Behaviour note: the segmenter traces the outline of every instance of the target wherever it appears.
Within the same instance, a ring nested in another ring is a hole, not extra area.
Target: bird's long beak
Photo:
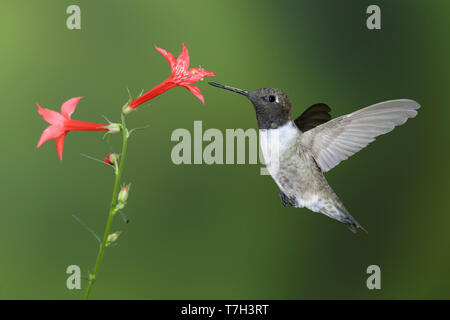
[[[213,82],[209,82],[209,84],[216,87],[221,88],[238,93],[243,95],[247,97],[249,97],[249,92],[247,91],[232,87],[219,84]]]

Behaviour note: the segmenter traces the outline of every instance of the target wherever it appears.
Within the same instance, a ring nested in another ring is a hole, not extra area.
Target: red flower
[[[110,156],[111,158],[111,154],[109,154],[105,157],[104,162],[106,163],[113,166],[114,165],[112,161],[111,163]]]
[[[131,101],[128,107],[123,111],[126,113],[131,111],[141,104],[151,99],[176,86],[183,86],[191,92],[204,103],[204,99],[199,88],[191,84],[193,84],[207,76],[215,76],[214,72],[209,72],[201,68],[193,68],[189,69],[189,57],[188,50],[183,42],[183,48],[181,53],[177,59],[170,53],[163,49],[155,47],[166,59],[169,63],[171,68],[171,76],[167,79],[149,91],[145,93],[136,99]]]
[[[116,165],[115,164],[118,160],[119,156],[117,155],[118,154],[112,153],[110,154],[109,154],[105,157],[104,162],[112,166]]]
[[[43,132],[37,145],[37,149],[45,142],[52,139],[56,139],[56,148],[60,159],[62,160],[63,146],[65,137],[69,131],[112,131],[108,129],[109,125],[72,120],[70,117],[75,110],[77,104],[81,97],[76,97],[68,100],[61,106],[61,113],[41,107],[37,104],[38,112],[44,119],[44,120],[50,124]]]

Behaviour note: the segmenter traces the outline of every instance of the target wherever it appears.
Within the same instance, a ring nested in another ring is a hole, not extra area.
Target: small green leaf
[[[126,88],[129,96],[129,100],[133,100],[132,97],[131,93],[128,87]]]
[[[101,115],[107,122],[111,124],[112,123],[105,115]]]
[[[129,129],[129,133],[130,135],[133,131],[142,130],[150,127],[150,125],[145,125],[147,126],[138,127],[134,128],[130,130]]]
[[[87,224],[78,217],[74,215],[72,215],[75,220],[83,227],[88,231],[95,237],[99,244],[101,244],[101,240],[99,236],[96,234],[94,230],[87,226]]]
[[[107,167],[111,167],[111,165],[102,160],[98,159],[88,155],[81,153],[80,154],[80,155],[86,158],[94,161],[99,162],[103,164],[109,166]]]

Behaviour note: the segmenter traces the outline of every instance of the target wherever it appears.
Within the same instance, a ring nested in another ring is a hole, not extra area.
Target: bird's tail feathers
[[[343,223],[348,227],[348,229],[354,233],[356,233],[358,228],[363,230],[368,233],[366,229],[361,226],[348,212],[340,203],[335,202],[331,203],[325,200],[326,203],[321,203],[313,209],[319,209],[312,211],[317,211]]]
[[[348,229],[354,233],[356,233],[358,228],[359,228],[368,233],[366,229],[359,224],[348,212],[345,208],[335,207],[336,209],[339,213],[337,220],[345,224],[348,228]]]

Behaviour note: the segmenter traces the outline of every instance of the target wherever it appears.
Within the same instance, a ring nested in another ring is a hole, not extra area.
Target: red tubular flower
[[[41,107],[37,104],[38,111],[45,121],[50,124],[43,132],[37,145],[37,149],[45,142],[52,139],[56,139],[56,148],[60,159],[62,160],[63,146],[65,137],[69,131],[109,131],[109,125],[94,123],[72,120],[70,115],[75,111],[77,103],[82,97],[75,97],[64,102],[61,108],[61,113]]]
[[[207,76],[215,76],[214,72],[209,72],[201,68],[193,68],[189,69],[189,54],[184,42],[182,51],[177,59],[170,53],[163,49],[156,47],[154,48],[163,55],[169,63],[171,68],[171,76],[167,79],[149,91],[145,93],[136,99],[131,101],[130,103],[124,111],[126,113],[130,112],[143,103],[151,99],[176,86],[183,86],[191,92],[204,104],[204,98],[200,91],[200,89],[192,84],[202,79]]]

